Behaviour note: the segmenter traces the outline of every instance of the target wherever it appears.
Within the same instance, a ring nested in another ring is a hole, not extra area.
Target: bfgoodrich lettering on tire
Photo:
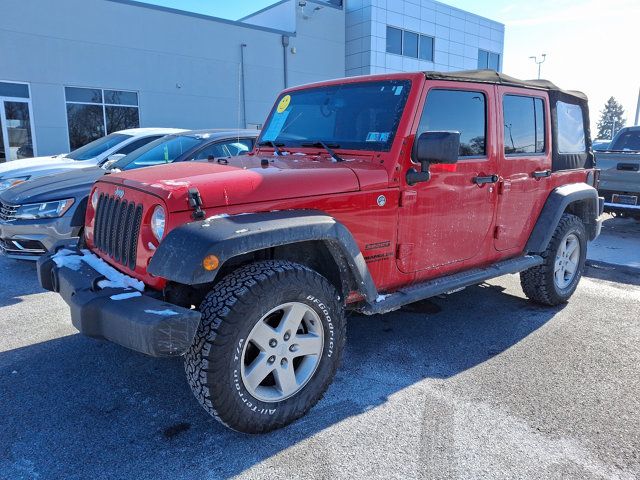
[[[340,360],[346,337],[343,308],[335,288],[320,274],[302,265],[286,261],[266,261],[247,265],[227,276],[208,293],[201,306],[202,320],[193,344],[184,359],[188,381],[197,399],[207,412],[232,429],[247,433],[262,433],[285,426],[303,415],[320,400],[333,378]]]
[[[582,275],[585,263],[587,243],[585,227],[580,218],[574,215],[564,213],[546,250],[541,254],[544,260],[543,264],[529,269],[520,273],[521,285],[526,296],[535,302],[547,305],[557,305],[567,301],[574,292]]]

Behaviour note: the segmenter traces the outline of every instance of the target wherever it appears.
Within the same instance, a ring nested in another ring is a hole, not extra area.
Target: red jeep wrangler
[[[233,430],[256,433],[283,427],[306,413],[322,396],[335,374],[346,341],[345,309],[370,314],[385,313],[415,301],[466,287],[507,273],[520,272],[524,294],[540,304],[555,305],[566,301],[576,289],[584,266],[587,243],[599,234],[603,200],[598,197],[590,142],[587,100],[581,93],[564,91],[545,81],[520,81],[488,70],[445,74],[432,72],[348,78],[288,89],[277,99],[251,156],[167,165],[105,176],[95,185],[87,211],[84,250],[63,250],[39,260],[38,271],[41,286],[59,293],[71,307],[72,322],[81,332],[154,356],[184,356],[187,380],[204,409]]]

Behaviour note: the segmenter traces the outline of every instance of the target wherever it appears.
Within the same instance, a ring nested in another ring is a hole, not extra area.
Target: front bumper
[[[45,253],[54,251],[61,247],[77,244],[80,227],[72,227],[66,215],[61,218],[34,220],[22,220],[0,221],[0,252],[10,258],[26,260],[36,260]]]
[[[184,354],[191,345],[200,321],[200,312],[176,306],[146,294],[121,300],[112,299],[111,296],[134,291],[121,288],[98,288],[98,281],[106,279],[103,275],[84,262],[79,262],[77,269],[66,266],[57,267],[52,254],[48,254],[38,259],[37,268],[39,281],[43,288],[58,292],[70,307],[72,323],[81,333],[90,337],[108,340],[133,350],[152,356],[176,356]],[[76,250],[78,256],[83,254]]]

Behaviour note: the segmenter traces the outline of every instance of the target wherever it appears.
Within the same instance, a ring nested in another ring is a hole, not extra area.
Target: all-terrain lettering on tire
[[[208,293],[201,305],[202,320],[192,346],[184,357],[188,381],[196,397],[207,412],[232,429],[247,433],[261,433],[285,426],[303,415],[318,402],[330,384],[337,369],[346,338],[344,312],[335,288],[320,274],[302,265],[286,261],[265,261],[247,265],[227,276]]]

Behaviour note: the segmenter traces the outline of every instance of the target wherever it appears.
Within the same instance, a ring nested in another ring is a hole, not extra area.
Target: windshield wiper
[[[273,147],[275,151],[278,156],[282,156],[283,154],[279,147],[284,146],[284,144],[282,143],[276,143],[270,140],[267,140],[259,142],[258,146],[269,146]]]
[[[339,156],[332,148],[340,148],[340,144],[329,144],[329,145],[322,141],[318,140],[318,141],[310,143],[302,143],[301,145],[302,147],[319,148],[324,148],[336,162],[341,162],[345,160]]]

